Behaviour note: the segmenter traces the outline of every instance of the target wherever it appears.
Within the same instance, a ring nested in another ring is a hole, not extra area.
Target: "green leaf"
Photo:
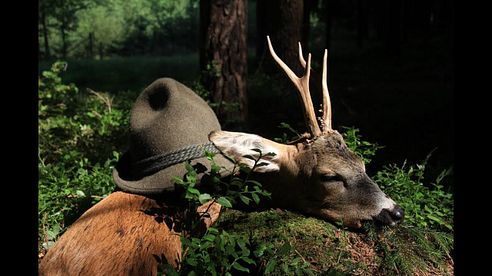
[[[189,187],[187,190],[188,193],[196,195],[200,195],[200,194],[199,190],[195,189],[197,188]]]
[[[257,158],[251,155],[245,155],[242,157],[253,160],[254,161],[255,161],[259,158]]]
[[[443,223],[442,219],[439,218],[431,214],[428,214],[427,217],[441,224]]]
[[[182,184],[180,185],[184,184],[184,181],[180,178],[176,176],[175,176],[171,179],[177,184]]]
[[[256,264],[256,262],[250,258],[246,257],[242,257],[244,258],[240,258],[247,263],[252,265]]]
[[[248,272],[249,274],[249,269],[244,267],[237,262],[234,262],[232,266],[235,269],[239,271]]]
[[[249,204],[251,200],[251,199],[244,196],[240,194],[239,197],[241,201],[247,205],[249,205]]]
[[[209,227],[211,228],[208,228],[207,233],[210,233],[216,235],[219,233],[219,230],[213,227]],[[224,230],[223,233],[226,233]]]
[[[267,264],[265,269],[264,274],[268,274],[272,272],[276,266],[277,264],[276,260],[275,259],[271,259]]]
[[[203,204],[207,202],[213,198],[209,195],[211,194],[205,193],[204,194],[200,194],[198,198],[201,204]]]
[[[246,245],[245,241],[241,240],[239,240],[236,242],[237,244],[241,249],[241,250],[245,251],[249,251]]]
[[[262,187],[262,184],[257,181],[253,180],[247,180],[246,183],[248,183],[252,184],[256,186]]]
[[[245,164],[240,164],[240,171],[244,173],[249,174],[251,172],[251,168],[247,167],[249,166]]]
[[[212,242],[215,240],[215,235],[209,234],[206,235],[201,239]]]
[[[254,254],[256,257],[260,257],[263,256],[264,252],[269,248],[264,244],[260,244],[256,250],[255,249]]]
[[[192,266],[193,267],[197,265],[198,264],[197,260],[193,257],[192,257],[189,255],[186,259],[186,263]]]
[[[259,196],[255,193],[252,193],[251,195],[256,204],[259,204],[260,200]]]
[[[221,205],[226,208],[232,208],[232,204],[231,203],[227,198],[223,197],[219,197],[217,200],[217,202]]]

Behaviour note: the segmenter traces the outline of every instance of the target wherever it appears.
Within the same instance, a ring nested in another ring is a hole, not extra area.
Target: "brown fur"
[[[307,214],[338,222],[350,227],[360,228],[364,220],[380,219],[380,215],[383,211],[388,214],[384,223],[393,224],[390,213],[403,212],[393,201],[387,197],[365,172],[363,160],[348,148],[342,136],[334,129],[312,139],[302,139],[294,145],[285,145],[274,142],[259,136],[245,133],[222,131],[215,131],[209,135],[209,139],[225,154],[238,161],[251,167],[254,163],[248,156],[261,157],[251,148],[257,148],[265,153],[274,152],[274,157],[262,156],[260,162],[266,165],[254,169],[256,179],[270,192],[274,206],[289,209],[296,209]]]
[[[116,191],[84,213],[62,236],[48,252],[41,262],[39,270],[41,275],[157,275],[158,260],[163,257],[172,265],[176,266],[181,255],[181,245],[179,233],[169,227],[167,223],[150,211],[155,210],[161,210],[164,216],[171,210],[157,201],[143,196]],[[218,217],[221,208],[217,203],[209,208],[210,217],[205,219],[204,226],[210,226]],[[209,205],[205,204],[198,209],[203,212]]]

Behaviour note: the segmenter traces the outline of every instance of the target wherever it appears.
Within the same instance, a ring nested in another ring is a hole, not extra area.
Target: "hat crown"
[[[208,134],[215,130],[220,130],[220,125],[215,114],[206,102],[189,88],[174,79],[166,78],[162,78],[155,81],[150,85],[144,89],[135,102],[131,112],[130,127],[130,153],[132,161],[135,162],[155,155],[167,153],[176,150],[192,145],[202,144],[208,142]]]

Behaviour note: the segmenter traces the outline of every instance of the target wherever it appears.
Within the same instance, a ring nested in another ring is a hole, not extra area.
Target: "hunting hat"
[[[132,193],[147,195],[154,195],[174,190],[173,176],[182,177],[186,174],[184,162],[190,159],[192,165],[210,170],[210,162],[205,156],[204,152],[207,151],[215,153],[219,152],[208,139],[209,133],[215,130],[220,130],[220,125],[215,114],[205,101],[186,86],[173,79],[167,78],[162,78],[155,81],[143,90],[135,102],[131,112],[130,125],[130,143],[129,150],[122,155],[113,171],[113,178],[117,186],[124,191]],[[217,164],[231,170],[234,164],[220,154],[216,154],[214,159]]]

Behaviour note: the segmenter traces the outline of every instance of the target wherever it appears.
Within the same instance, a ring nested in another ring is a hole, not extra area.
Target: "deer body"
[[[309,132],[295,144],[280,144],[253,134],[223,131],[214,131],[209,134],[208,138],[223,155],[252,167],[254,162],[246,155],[259,157],[259,153],[251,149],[260,149],[263,154],[260,161],[264,166],[255,167],[254,172],[265,188],[271,192],[274,204],[279,207],[298,210],[304,213],[332,221],[340,221],[346,226],[359,228],[365,220],[375,220],[388,225],[395,225],[403,219],[403,210],[384,194],[376,184],[366,175],[363,161],[347,147],[341,135],[331,128],[331,108],[326,79],[326,49],[323,66],[323,104],[321,117],[316,116],[309,92],[309,81],[311,54],[305,62],[299,44],[299,57],[301,65],[305,68],[305,75],[299,79],[275,53],[268,37],[269,50],[273,57],[291,80],[298,90],[303,103],[304,115]],[[83,214],[65,233],[43,259],[40,266],[41,275],[155,275],[157,270],[158,257],[164,256],[169,263],[177,266],[181,256],[181,245],[178,233],[144,210],[159,207],[164,215],[172,216],[161,204],[155,200],[141,196],[120,192],[115,192]],[[201,206],[198,211],[209,210],[210,216],[205,218],[203,222],[206,228],[217,220],[221,206],[215,203],[210,209],[207,204]]]
[[[181,243],[179,233],[169,228],[168,224],[156,218],[171,213],[159,201],[144,196],[121,192],[114,192],[87,211],[74,223],[69,228],[49,251],[42,261],[40,267],[40,275],[156,275],[158,262],[164,257],[170,264],[177,266],[181,255]],[[206,226],[210,226],[219,216],[220,205],[214,204],[207,210],[211,216],[204,221]],[[208,207],[205,203],[201,209]]]
[[[159,257],[163,254],[169,260],[176,260],[181,252],[179,236],[167,227],[166,223],[159,223],[151,216],[145,214],[144,210],[152,208],[159,208],[155,201],[142,196],[120,192],[115,192],[94,206],[82,215],[67,231],[48,252],[42,261],[40,268],[41,275],[156,275],[157,269],[157,260],[154,255]]]

